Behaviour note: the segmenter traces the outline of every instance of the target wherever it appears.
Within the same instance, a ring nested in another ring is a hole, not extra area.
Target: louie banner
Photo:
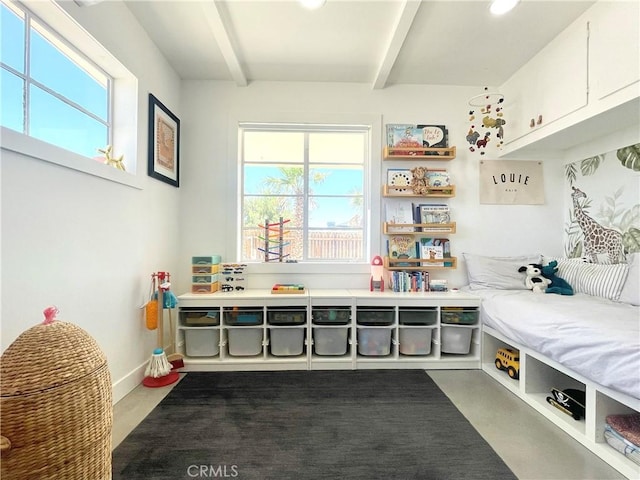
[[[481,160],[479,171],[480,183],[479,187],[480,203],[485,204],[527,205],[544,204],[544,191],[542,162],[538,161],[486,160]]]

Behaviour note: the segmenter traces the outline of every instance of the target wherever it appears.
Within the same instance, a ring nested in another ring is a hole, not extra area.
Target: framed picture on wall
[[[148,175],[179,188],[179,160],[180,138],[180,120],[150,92],[149,97],[149,121],[148,144]]]

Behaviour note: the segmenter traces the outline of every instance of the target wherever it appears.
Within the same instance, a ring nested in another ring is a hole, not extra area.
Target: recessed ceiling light
[[[514,8],[519,2],[519,0],[493,0],[490,6],[490,10],[492,14],[497,15],[501,15],[506,13]]]
[[[312,10],[317,9],[321,7],[325,4],[326,0],[298,0],[301,5],[306,8]]]

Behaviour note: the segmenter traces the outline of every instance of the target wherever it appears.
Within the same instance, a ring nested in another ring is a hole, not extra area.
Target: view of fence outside
[[[313,231],[309,232],[308,259],[338,260],[349,261],[360,260],[364,259],[362,231],[328,230]],[[264,261],[265,254],[258,248],[264,248],[264,233],[263,229],[244,229],[244,238],[242,246],[242,261]],[[283,248],[283,254],[288,256],[284,260],[296,260],[302,257],[302,237],[300,231],[291,231],[285,239],[290,244]],[[277,245],[270,248],[277,251]]]

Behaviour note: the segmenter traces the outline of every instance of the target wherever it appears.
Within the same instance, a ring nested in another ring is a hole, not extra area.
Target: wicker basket
[[[82,329],[70,323],[55,320],[53,323],[37,325],[24,332],[9,346],[0,359],[0,427],[2,456],[0,476],[3,480],[52,479],[102,480],[111,478],[111,457],[113,412],[111,379],[105,356],[95,341]]]

